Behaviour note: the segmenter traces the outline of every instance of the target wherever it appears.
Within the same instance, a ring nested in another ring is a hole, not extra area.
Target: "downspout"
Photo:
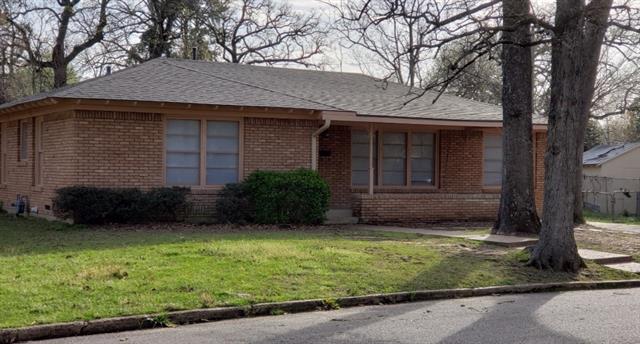
[[[319,135],[326,131],[330,127],[331,121],[330,119],[326,119],[323,125],[312,134],[311,141],[311,154],[312,160],[311,164],[312,170],[317,171],[318,167],[318,139]]]

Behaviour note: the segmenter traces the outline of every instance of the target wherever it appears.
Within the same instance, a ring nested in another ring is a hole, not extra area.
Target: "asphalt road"
[[[53,340],[44,343],[104,344],[109,343],[141,344],[260,343],[537,343],[640,343],[640,289],[626,289],[496,296],[451,300],[353,308],[331,311],[235,320],[171,328]]]

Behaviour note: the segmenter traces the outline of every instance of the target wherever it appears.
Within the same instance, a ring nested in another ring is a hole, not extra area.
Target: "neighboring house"
[[[51,214],[51,200],[57,188],[72,185],[149,188],[174,185],[191,186],[192,200],[203,211],[212,213],[216,194],[224,184],[236,182],[256,170],[316,169],[331,187],[331,208],[353,213],[363,222],[493,219],[497,213],[502,166],[501,107],[443,94],[434,104],[435,93],[429,92],[422,96],[406,87],[358,74],[264,67],[161,58],[105,76],[0,106],[1,137],[0,196],[6,207],[14,202],[18,194],[28,196],[31,206],[41,214]],[[544,120],[536,119],[534,125],[534,150],[536,205],[541,206],[546,128]]]
[[[584,178],[583,187],[585,206],[593,210],[609,214],[613,208],[616,214],[620,214],[626,212],[630,214],[640,214],[640,202],[637,197],[640,190],[640,148],[640,141],[631,143],[609,144],[599,145],[585,152],[583,156],[583,170]],[[611,197],[615,197],[615,206],[612,202]],[[620,190],[625,190],[630,193],[626,194]]]

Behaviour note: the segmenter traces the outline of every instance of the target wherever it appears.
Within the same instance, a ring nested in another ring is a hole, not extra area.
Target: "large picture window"
[[[239,147],[240,127],[238,121],[184,120],[167,120],[166,143],[166,184],[171,185],[196,186],[201,185],[222,185],[237,182],[239,178],[239,157],[240,151]]]
[[[498,134],[489,134],[485,133],[483,141],[484,150],[483,151],[483,185],[488,186],[500,186],[502,181],[503,153],[502,136]]]
[[[436,134],[427,132],[388,132],[382,131],[374,133],[373,148],[374,185],[395,187],[422,186],[436,186]],[[360,130],[353,130],[351,144],[351,178],[353,186],[365,186],[369,184],[369,132]],[[378,162],[378,152],[380,156],[380,162]]]

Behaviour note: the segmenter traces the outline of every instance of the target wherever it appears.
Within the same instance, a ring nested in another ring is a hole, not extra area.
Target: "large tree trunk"
[[[540,223],[535,206],[532,127],[533,99],[533,67],[531,45],[531,32],[529,24],[522,24],[529,13],[530,5],[530,0],[504,0],[503,5],[504,27],[518,27],[512,31],[505,31],[502,38],[506,43],[502,45],[503,77],[502,97],[503,113],[503,160],[504,164],[500,204],[498,218],[491,233],[497,234],[538,233],[540,229]]]
[[[584,143],[590,110],[592,101],[595,91],[595,87],[602,44],[607,28],[607,23],[613,0],[592,0],[587,7],[585,26],[585,39],[583,49],[583,70],[581,86],[581,91],[583,98],[581,105],[581,110],[582,114],[586,119],[582,124],[578,131],[577,164],[575,179],[575,190],[576,196],[574,206],[574,224],[585,224],[583,213],[583,199],[582,194],[583,172],[583,161]]]
[[[610,6],[612,0],[593,0],[585,9],[584,0],[567,0],[557,2],[555,38],[552,49],[552,72],[547,149],[545,157],[545,184],[543,218],[539,242],[534,249],[529,263],[539,268],[550,268],[554,270],[575,272],[585,265],[579,255],[573,232],[576,198],[582,196],[576,186],[582,182],[575,180],[581,165],[581,154],[584,142],[584,133],[588,119],[588,106],[591,102],[597,69],[597,62]]]

